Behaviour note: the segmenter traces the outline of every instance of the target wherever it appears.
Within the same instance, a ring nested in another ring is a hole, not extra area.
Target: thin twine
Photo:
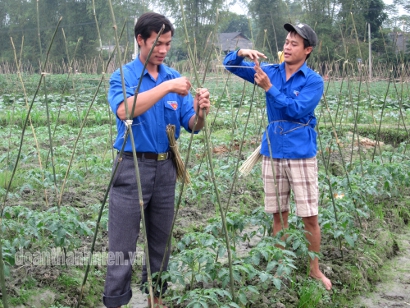
[[[248,66],[232,65],[216,65],[216,67],[231,68],[238,68],[253,69],[256,67],[252,66]],[[276,63],[274,64],[270,64],[260,65],[260,67],[266,67],[270,66],[279,65]]]

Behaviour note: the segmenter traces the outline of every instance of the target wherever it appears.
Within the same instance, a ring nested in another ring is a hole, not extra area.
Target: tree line
[[[396,54],[394,34],[400,32],[410,32],[410,4],[405,0],[397,0],[387,7],[382,0],[305,0],[301,1],[279,0],[240,0],[245,13],[231,12],[231,7],[236,1],[228,2],[221,0],[127,0],[0,0],[0,62],[14,63],[16,59],[39,68],[56,29],[59,19],[62,18],[56,33],[49,56],[49,61],[68,64],[71,59],[90,59],[100,57],[105,60],[115,44],[113,15],[117,29],[121,36],[120,44],[126,59],[130,59],[134,48],[133,29],[135,18],[147,11],[155,11],[164,14],[174,22],[176,30],[171,51],[169,55],[169,61],[177,62],[188,60],[187,45],[189,43],[198,61],[206,61],[212,55],[219,52],[216,47],[217,34],[225,32],[241,32],[254,42],[254,46],[274,58],[277,51],[281,50],[286,34],[282,25],[287,22],[295,23],[302,22],[310,24],[317,32],[320,42],[314,55],[316,62],[355,61],[360,58],[368,59],[369,24],[373,59],[379,62],[402,62],[410,59],[410,43],[402,54]],[[405,14],[398,14],[397,7],[402,7]]]

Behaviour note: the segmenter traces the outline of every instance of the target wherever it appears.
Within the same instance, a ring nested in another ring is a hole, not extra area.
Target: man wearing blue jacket
[[[170,21],[164,16],[150,11],[139,17],[134,30],[140,53],[135,60],[123,66],[123,81],[119,69],[111,75],[108,98],[111,108],[116,117],[118,135],[113,147],[120,152],[125,141],[123,157],[117,156],[113,165],[119,165],[110,190],[108,231],[109,241],[109,257],[103,299],[105,307],[118,307],[128,304],[132,296],[131,286],[132,264],[135,258],[136,244],[140,229],[141,216],[139,194],[132,151],[132,140],[135,147],[139,170],[148,245],[150,270],[154,274],[167,268],[171,248],[166,249],[174,215],[174,207],[176,176],[176,167],[173,162],[166,130],[168,124],[175,124],[175,139],[179,138],[181,127],[188,131],[201,129],[204,125],[204,113],[208,113],[210,108],[209,91],[204,88],[196,90],[194,98],[190,93],[191,83],[186,77],[182,77],[177,71],[163,64],[171,45],[174,29]],[[160,281],[159,285],[154,287],[154,296],[153,300],[155,308],[166,308],[162,302],[161,296],[167,290],[167,281]],[[132,112],[136,90],[142,78],[134,110],[130,117],[133,121],[127,121],[128,113]],[[148,293],[144,285],[148,280],[146,267],[144,264],[142,274],[143,290]],[[129,125],[132,129],[134,140],[129,136],[124,140],[126,130]],[[156,42],[156,37],[164,25],[164,30]],[[144,65],[147,61],[147,65],[144,71]]]
[[[322,96],[324,87],[323,78],[307,66],[306,61],[317,44],[318,40],[317,35],[311,27],[305,24],[285,24],[284,27],[288,32],[283,50],[284,60],[283,64],[269,65],[259,64],[259,58],[267,58],[264,54],[256,50],[242,49],[230,53],[225,57],[224,64],[227,70],[250,82],[255,83],[266,91],[266,102],[267,114],[269,123],[262,139],[261,152],[263,156],[262,171],[264,181],[265,201],[265,211],[273,214],[273,235],[282,230],[280,212],[282,213],[284,228],[288,228],[289,203],[291,188],[293,192],[296,205],[296,215],[302,217],[304,223],[310,251],[320,253],[321,234],[318,222],[318,179],[316,153],[317,149],[315,128],[316,122],[314,111]],[[321,281],[327,290],[332,289],[332,282],[320,271],[318,258],[313,258],[310,263],[310,275]],[[275,177],[273,177],[271,161],[273,161],[273,166]],[[245,57],[250,59],[254,62],[244,61]]]

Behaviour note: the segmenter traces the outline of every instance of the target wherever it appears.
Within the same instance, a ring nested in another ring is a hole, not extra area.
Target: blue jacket
[[[181,125],[190,133],[189,124],[189,120],[195,113],[192,102],[194,101],[191,93],[184,97],[174,93],[169,93],[144,113],[133,119],[132,129],[137,153],[138,152],[162,153],[170,150],[165,127],[169,124],[175,124],[175,139],[179,137]],[[123,66],[124,81],[127,98],[134,95],[139,82],[142,70],[144,65],[137,56],[135,60]],[[165,81],[180,77],[180,73],[162,64],[159,67],[159,72],[157,80],[153,79],[145,69],[139,92],[140,93],[151,89]],[[108,99],[112,110],[116,116],[118,107],[124,100],[120,72],[118,68],[112,75],[110,79],[110,87],[108,93]],[[124,141],[124,137],[126,130],[125,122],[117,117],[117,130],[118,134],[113,146],[118,150],[120,150]],[[132,148],[129,135],[127,141],[124,151],[131,152]]]
[[[294,159],[311,158],[316,156],[317,149],[315,128],[316,122],[314,111],[320,100],[323,93],[324,85],[322,77],[308,67],[305,62],[286,82],[285,63],[280,64],[269,65],[261,63],[261,67],[270,79],[272,86],[266,93],[266,100],[267,114],[269,123],[262,139],[261,154],[266,156],[275,158]],[[254,78],[255,70],[251,67],[255,66],[253,62],[245,62],[243,57],[237,56],[237,50],[228,54],[225,58],[223,64],[229,66],[243,66],[241,67],[226,67],[226,69],[238,76],[254,84]],[[267,138],[268,133],[270,143],[271,151],[269,149],[269,144]],[[242,68],[246,66],[251,68]]]

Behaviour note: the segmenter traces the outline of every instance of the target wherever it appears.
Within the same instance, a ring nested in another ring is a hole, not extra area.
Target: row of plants
[[[231,192],[232,182],[237,176],[237,164],[257,147],[263,128],[263,93],[258,93],[253,102],[247,95],[223,94],[212,97],[215,112],[208,117],[210,144],[215,153],[211,161],[215,171],[216,187],[209,172],[209,162],[206,158],[205,133],[195,137],[193,143],[189,145],[190,134],[181,135],[180,148],[184,155],[191,146],[192,157],[188,165],[192,178],[200,177],[202,181],[194,181],[184,192],[184,204],[198,208],[201,214],[193,226],[175,231],[175,249],[167,275],[177,290],[168,298],[178,305],[252,306],[264,299],[271,304],[280,300],[286,302],[283,289],[294,294],[292,306],[312,307],[310,297],[317,298],[317,305],[337,305],[338,297],[344,297],[343,291],[352,283],[343,279],[334,271],[336,291],[331,296],[308,278],[306,265],[312,254],[307,251],[302,222],[292,215],[286,242],[270,236],[271,218],[262,211],[263,195],[260,168],[256,167],[249,177],[239,179]],[[48,95],[38,99],[32,112],[39,110],[38,117],[33,123],[34,130],[25,132],[22,152],[17,151],[21,140],[21,127],[11,120],[20,112],[22,120],[27,113],[23,98],[0,104],[10,114],[1,133],[1,195],[5,201],[2,210],[2,253],[11,278],[15,269],[13,254],[22,249],[41,251],[49,247],[61,248],[66,253],[90,245],[90,229],[94,227],[100,206],[93,202],[89,203],[83,198],[90,195],[102,202],[109,180],[112,157],[110,131],[113,123],[101,125],[95,122],[81,130],[78,126],[88,115],[109,119],[109,111],[102,95],[89,113],[84,113],[94,94],[90,92],[77,102],[75,96],[62,101],[60,94]],[[408,133],[396,147],[355,148],[351,138],[343,124],[336,127],[339,134],[337,143],[333,131],[332,115],[336,114],[341,103],[329,104],[330,111],[319,108],[319,143],[321,207],[320,222],[326,242],[332,243],[332,252],[341,263],[347,251],[358,252],[358,243],[373,244],[367,238],[364,242],[362,224],[374,218],[375,205],[386,198],[399,199],[409,190]],[[223,207],[232,193],[232,202],[227,209],[226,224],[230,241],[226,243],[225,235],[222,230],[222,219],[218,216],[219,206]],[[226,253],[228,244],[233,252],[232,266],[235,294],[228,290],[229,266]],[[61,107],[61,119],[70,114],[80,115],[72,125],[62,124],[56,114]],[[19,155],[19,165],[10,190],[6,193],[15,159]],[[391,123],[409,117],[399,108],[395,108]],[[47,104],[56,115],[49,120],[46,116]],[[217,203],[216,189],[223,196],[221,205]],[[48,123],[55,129],[50,143]],[[103,232],[107,224],[106,210],[103,215]],[[374,133],[377,138],[382,136],[378,130],[373,130],[368,136]],[[345,121],[357,123],[357,115]],[[386,214],[378,208],[379,220]],[[98,239],[100,243],[106,241],[104,233]],[[326,254],[321,257],[324,264],[328,263]],[[358,105],[359,111],[367,112],[364,106]],[[250,112],[251,118],[248,125],[244,125]],[[222,80],[214,86],[224,88]],[[398,210],[401,215],[407,211],[404,207]],[[101,286],[104,278],[103,274],[98,277]],[[79,135],[79,147],[73,146]],[[284,250],[278,249],[275,245],[286,246]],[[277,289],[267,297],[265,292]],[[238,84],[232,93],[239,93]],[[50,144],[54,151],[51,159]],[[257,107],[251,110],[251,103]]]
[[[234,254],[234,278],[238,288],[238,298],[242,306],[253,303],[258,300],[260,293],[274,286],[279,292],[282,288],[297,289],[308,284],[307,272],[300,283],[295,277],[305,270],[308,258],[313,257],[308,251],[301,221],[292,215],[290,221],[291,228],[286,231],[287,239],[285,244],[280,237],[271,238],[271,217],[260,207],[246,205],[238,212],[228,212],[226,219],[229,232],[230,244]],[[342,176],[330,176],[330,181],[326,181],[326,175],[323,169],[320,173],[321,193],[322,191],[320,221],[324,237],[342,251],[346,249],[355,249],[363,233],[358,224],[358,218],[364,221],[374,217],[372,211],[376,200],[386,198],[399,199],[410,185],[410,164],[407,156],[400,153],[385,152],[373,162],[366,161],[362,166],[358,163],[348,166],[350,183]],[[233,302],[225,301],[230,298],[226,286],[229,279],[227,270],[226,251],[220,217],[215,217],[208,220],[203,226],[197,225],[196,230],[183,235],[176,246],[167,275],[174,284],[183,287],[183,291],[175,292],[171,297],[178,303],[210,303],[218,300],[222,308],[224,304],[235,306]],[[3,233],[14,241],[4,240],[3,245],[3,255],[8,266],[14,266],[13,255],[20,249],[33,250],[49,247],[51,239],[53,246],[63,248],[69,251],[80,247],[82,237],[91,234],[90,228],[94,223],[81,217],[76,209],[63,206],[58,214],[58,207],[52,207],[48,210],[34,210],[21,206],[6,207],[3,213]],[[195,188],[204,192],[201,202],[190,200],[197,206],[211,202],[213,191],[199,187]],[[333,301],[323,289],[319,301],[327,305]],[[226,169],[226,176],[232,174],[234,165],[233,161]],[[332,193],[343,197],[335,199],[335,207],[331,206]],[[220,185],[221,193],[228,193],[228,187]],[[240,246],[249,247],[244,254],[239,251]],[[213,162],[218,166],[218,162],[226,166],[226,162],[217,159]],[[285,246],[286,250],[278,249],[275,245]],[[259,170],[255,170],[253,176],[258,177]],[[382,159],[393,162],[381,163]],[[225,178],[220,178],[221,183],[226,182]],[[261,190],[260,183],[255,185]],[[257,238],[256,244],[250,245]],[[94,211],[99,209],[95,204]],[[104,221],[108,218],[105,212]]]

